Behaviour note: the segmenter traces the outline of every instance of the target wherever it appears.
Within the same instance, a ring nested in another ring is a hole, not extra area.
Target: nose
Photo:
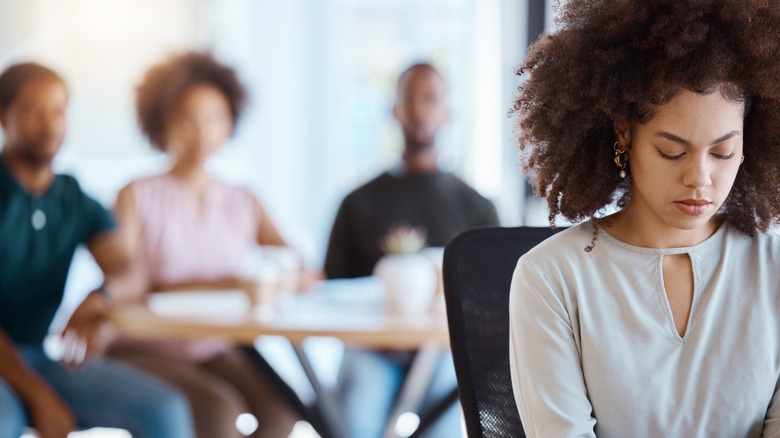
[[[710,186],[712,182],[709,164],[706,157],[692,157],[685,170],[685,173],[683,177],[683,183],[687,186],[693,188],[698,189]]]
[[[417,102],[411,102],[407,107],[407,116],[410,122],[414,124],[418,124],[422,118],[423,110],[421,105]]]

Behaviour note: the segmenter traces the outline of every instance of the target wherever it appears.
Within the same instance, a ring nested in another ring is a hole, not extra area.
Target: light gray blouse
[[[510,355],[514,396],[528,437],[758,437],[762,436],[780,437],[780,397],[777,386],[780,373],[780,235],[770,232],[750,238],[723,224],[709,239],[689,248],[651,249],[624,244],[600,229],[592,252],[585,251],[593,236],[593,222],[586,222],[553,236],[520,258],[513,278],[510,299]],[[665,254],[689,254],[694,273],[694,293],[691,313],[684,338],[678,335],[663,284],[662,260]]]

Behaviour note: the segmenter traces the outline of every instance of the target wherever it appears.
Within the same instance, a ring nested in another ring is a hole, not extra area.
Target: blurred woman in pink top
[[[171,59],[150,69],[137,90],[136,107],[141,128],[153,146],[169,155],[172,165],[167,173],[132,182],[119,192],[115,209],[122,235],[134,257],[134,271],[122,293],[117,292],[116,301],[142,301],[151,290],[240,287],[240,268],[247,251],[255,245],[287,246],[259,201],[248,190],[226,184],[209,173],[205,166],[207,159],[224,145],[231,136],[245,106],[246,92],[233,70],[219,63],[210,54],[188,53]],[[192,406],[199,438],[226,438],[242,436],[236,428],[236,417],[250,411],[258,419],[259,427],[252,437],[287,437],[298,417],[268,382],[266,377],[238,347],[215,340],[201,340],[190,342],[172,342],[142,339],[120,339],[108,354],[170,382],[186,394]]]

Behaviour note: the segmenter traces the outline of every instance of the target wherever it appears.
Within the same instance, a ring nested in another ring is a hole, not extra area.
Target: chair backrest
[[[550,228],[519,227],[515,228],[477,228],[468,230],[458,235],[446,246],[443,265],[443,276],[451,346],[455,364],[460,399],[465,418],[469,438],[516,438],[525,436],[513,395],[509,362],[509,291],[513,272],[520,256],[554,233]]]

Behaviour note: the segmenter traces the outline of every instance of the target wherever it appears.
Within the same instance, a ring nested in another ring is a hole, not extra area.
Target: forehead
[[[209,83],[200,83],[192,86],[182,93],[175,105],[180,109],[183,109],[183,107],[205,103],[209,103],[228,104],[228,99],[221,89],[214,85]]]
[[[442,94],[446,91],[446,84],[442,76],[436,71],[430,68],[421,68],[423,67],[407,71],[399,80],[398,87],[398,92],[399,96],[404,96],[408,94],[426,92],[434,92]]]
[[[700,134],[715,131],[729,131],[740,128],[743,123],[744,109],[744,103],[728,99],[718,90],[706,93],[683,90],[678,93],[668,102],[654,108],[654,116],[646,123],[640,123],[639,126],[646,126],[655,129],[665,129],[681,133]]]
[[[53,77],[36,77],[24,81],[20,86],[18,91],[10,103],[10,106],[22,103],[28,103],[46,101],[67,101],[68,95],[65,84],[59,78]]]

